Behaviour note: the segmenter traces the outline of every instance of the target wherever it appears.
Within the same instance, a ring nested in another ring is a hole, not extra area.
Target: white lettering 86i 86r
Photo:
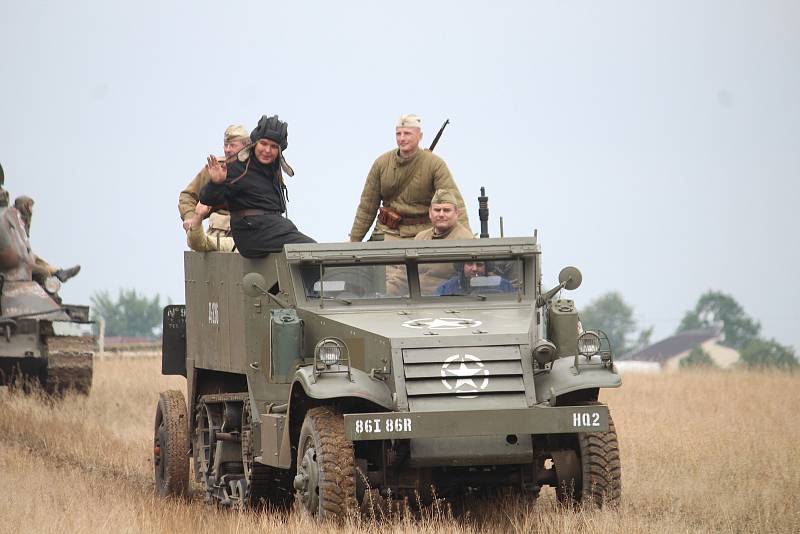
[[[600,427],[600,413],[590,413],[584,412],[582,413],[573,413],[573,427]]]
[[[379,419],[358,419],[355,423],[355,430],[357,434],[366,433],[397,432],[411,432],[412,428],[411,418],[407,417],[400,417],[383,420]]]

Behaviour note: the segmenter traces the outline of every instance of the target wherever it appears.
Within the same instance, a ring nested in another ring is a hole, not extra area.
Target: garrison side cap
[[[414,241],[410,240],[351,243],[323,243],[289,244],[285,245],[284,253],[289,263],[317,262],[352,263],[361,261],[378,262],[402,262],[410,258],[429,261],[434,260],[464,259],[472,257],[510,257],[540,255],[541,249],[535,238],[531,237],[522,238],[502,238],[437,241]]]

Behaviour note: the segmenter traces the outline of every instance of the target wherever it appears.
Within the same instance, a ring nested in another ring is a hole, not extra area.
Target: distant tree
[[[739,365],[750,368],[770,368],[797,369],[800,365],[792,348],[780,344],[774,340],[754,339],[747,343],[740,352],[740,356]]]
[[[633,346],[632,345],[628,352],[634,352],[643,349],[651,344],[651,339],[654,328],[652,325],[651,327],[640,330],[637,340]]]
[[[581,311],[580,315],[582,324],[585,330],[601,330],[607,334],[611,343],[615,355],[622,355],[636,346],[628,343],[628,337],[636,331],[636,323],[633,317],[633,308],[626,303],[619,292],[609,292],[595,299]],[[644,337],[640,336],[640,342],[644,341],[649,343],[649,336],[652,330],[642,332]]]
[[[95,317],[102,317],[105,321],[105,336],[154,337],[154,330],[161,324],[162,310],[159,294],[149,300],[147,297],[138,295],[135,289],[121,289],[116,302],[112,299],[108,291],[97,292],[91,296],[92,312]]]
[[[710,356],[700,345],[698,345],[692,348],[688,356],[679,362],[679,367],[682,369],[695,368],[704,367],[702,368],[717,367],[714,361]]]
[[[678,328],[678,332],[695,329],[712,327],[721,323],[724,335],[724,340],[722,344],[739,350],[752,340],[757,339],[760,331],[760,324],[749,317],[738,303],[730,296],[718,291],[707,291],[699,299],[694,309],[686,313]]]

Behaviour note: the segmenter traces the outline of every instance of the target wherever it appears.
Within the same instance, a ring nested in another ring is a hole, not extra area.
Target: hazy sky
[[[502,214],[507,235],[528,235],[538,228],[548,286],[563,265],[576,264],[584,273],[584,285],[570,295],[582,306],[606,291],[617,289],[634,308],[640,326],[656,326],[654,340],[669,335],[703,292],[711,288],[730,294],[763,325],[763,334],[800,349],[800,242],[797,203],[800,196],[800,1],[774,1],[372,2],[46,2],[33,0],[0,4],[0,157],[11,196],[26,194],[36,198],[31,244],[42,257],[64,266],[81,263],[84,270],[61,290],[66,302],[87,303],[93,291],[131,287],[183,303],[182,253],[186,245],[177,210],[177,194],[199,171],[208,152],[221,153],[222,130],[234,121],[252,128],[262,114],[278,114],[290,124],[287,158],[297,171],[290,183],[290,216],[300,230],[320,241],[346,240],[367,171],[375,158],[394,145],[393,123],[401,113],[421,114],[428,143],[445,117],[452,123],[436,150],[448,164],[470,206],[473,229],[478,227],[476,199],[481,185],[488,187],[494,235]]]

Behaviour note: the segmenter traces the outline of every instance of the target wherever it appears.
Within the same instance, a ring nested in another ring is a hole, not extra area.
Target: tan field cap
[[[421,128],[421,119],[419,116],[412,114],[405,114],[400,117],[396,124],[396,128],[408,127],[415,128]]]
[[[457,206],[457,202],[454,194],[447,189],[438,189],[432,197],[431,204],[439,204],[448,203]]]
[[[225,142],[241,141],[249,143],[250,138],[249,133],[243,125],[231,125],[225,130],[224,139]]]

